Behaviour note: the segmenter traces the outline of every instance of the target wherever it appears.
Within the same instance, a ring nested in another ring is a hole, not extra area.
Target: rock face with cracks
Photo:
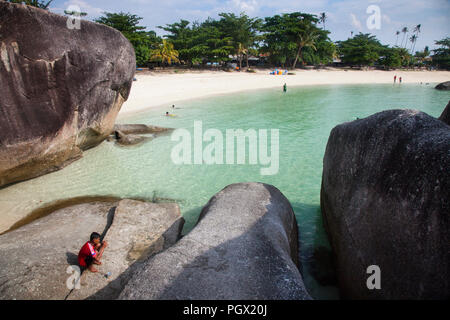
[[[121,33],[113,28],[87,21],[81,19],[79,28],[69,28],[69,18],[51,13],[45,10],[23,5],[0,1],[0,186],[31,178],[60,169],[69,163],[81,157],[83,150],[96,146],[112,132],[116,117],[124,101],[128,98],[135,70],[135,56],[133,47]]]
[[[298,228],[291,205],[279,190],[272,186],[259,183],[242,183],[230,185],[215,195],[203,209],[196,227],[173,246],[149,259],[137,270],[120,295],[120,299],[310,299],[298,268]]]

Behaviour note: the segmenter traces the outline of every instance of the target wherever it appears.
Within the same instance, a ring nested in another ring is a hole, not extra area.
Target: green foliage
[[[139,66],[145,66],[150,59],[150,50],[148,46],[143,44],[141,44],[134,47],[135,51],[136,59],[136,65]]]
[[[263,33],[263,44],[261,51],[269,55],[269,61],[273,64],[286,66],[290,65],[294,68],[298,62],[312,64],[328,63],[332,60],[335,54],[335,46],[328,37],[329,31],[317,27],[319,21],[323,23],[325,19],[320,18],[320,20],[314,15],[299,12],[295,12],[266,18],[261,29]]]
[[[157,48],[161,42],[161,38],[158,37],[154,31],[145,31],[146,27],[139,26],[140,21],[142,18],[130,13],[125,13],[122,12],[118,13],[103,13],[105,15],[93,21],[107,25],[120,31],[131,43],[135,49],[137,66],[144,66],[148,63],[150,55],[150,51]]]
[[[37,7],[43,9],[48,10],[49,7],[53,0],[50,0],[46,2],[45,1],[33,0],[7,0],[7,2],[16,3],[23,3],[27,5]]]
[[[440,46],[438,49],[432,50],[434,53],[431,57],[432,57],[432,63],[433,65],[443,69],[450,70],[450,39],[448,36],[447,38],[437,41],[435,41],[435,44]]]
[[[191,22],[183,19],[177,22],[158,27],[166,32],[165,42],[153,31],[147,32],[145,27],[139,25],[141,18],[133,14],[120,12],[121,13],[106,13],[95,21],[112,27],[122,32],[135,47],[137,66],[145,66],[149,60],[169,64],[174,62],[190,66],[203,65],[209,62],[224,63],[231,60],[232,56],[237,57],[240,66],[247,65],[249,56],[265,57],[272,65],[295,68],[299,64],[319,65],[331,63],[335,57],[340,57],[342,62],[350,65],[369,66],[378,63],[388,68],[404,67],[414,65],[424,65],[428,60],[429,51],[419,52],[413,57],[406,48],[408,27],[396,32],[397,37],[396,41],[401,40],[401,47],[391,48],[380,43],[373,35],[360,33],[344,41],[332,42],[329,37],[330,32],[325,28],[326,14],[322,13],[318,16],[312,14],[297,12],[276,15],[263,19],[251,18],[244,13],[237,15],[233,13],[220,13],[217,20],[210,18],[202,22]],[[449,68],[449,38],[436,42],[443,47],[434,50],[433,63],[440,67]],[[420,31],[420,23],[414,29],[410,38],[411,44],[410,48],[413,53]],[[404,39],[398,39],[402,31]]]
[[[387,69],[396,68],[402,66],[402,59],[400,50],[405,50],[402,48],[386,48],[383,53],[384,56],[380,58],[380,63],[386,67]]]
[[[261,27],[262,19],[251,18],[242,12],[239,17],[232,13],[221,13],[218,15],[222,18],[216,22],[216,25],[221,32],[231,38],[233,49],[232,54],[237,55],[240,63],[240,67],[242,67],[242,61],[245,55],[248,58],[249,53],[257,48],[257,42],[261,39],[258,35],[258,31]],[[247,62],[247,68],[248,66],[248,60]]]
[[[351,65],[368,66],[373,65],[375,61],[379,59],[381,54],[385,52],[386,46],[381,45],[381,43],[377,40],[375,36],[369,34],[365,34],[359,33],[359,34],[347,40],[337,42],[339,54],[343,62]]]
[[[220,62],[229,60],[228,56],[232,53],[234,49],[231,36],[226,35],[224,31],[219,28],[217,21],[209,19],[201,24],[197,22],[191,25],[189,21],[183,20],[173,24],[169,24],[164,27],[158,27],[169,33],[166,37],[173,43],[174,47],[179,53],[180,60],[190,65],[195,65],[207,62]]]
[[[152,61],[159,62],[170,65],[173,63],[179,63],[179,55],[178,51],[174,49],[174,45],[170,42],[164,39],[160,45],[155,49],[150,50],[150,60]]]

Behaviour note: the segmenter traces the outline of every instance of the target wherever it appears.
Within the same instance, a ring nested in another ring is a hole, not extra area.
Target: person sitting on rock
[[[100,260],[105,249],[108,245],[106,241],[101,241],[101,236],[97,232],[93,232],[90,237],[90,241],[86,242],[80,250],[78,256],[78,260],[79,264],[82,269],[88,269],[92,272],[98,272],[98,270],[93,266],[94,264],[101,265]]]

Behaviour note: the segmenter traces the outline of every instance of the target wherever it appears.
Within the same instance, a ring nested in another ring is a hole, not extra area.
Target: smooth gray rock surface
[[[81,151],[96,146],[112,133],[116,117],[123,103],[128,98],[135,70],[135,54],[131,43],[118,31],[110,27],[81,19],[80,28],[68,28],[68,17],[30,6],[0,1],[0,167],[0,186],[36,177],[60,169],[83,155]]]
[[[388,110],[363,119],[338,125],[331,132],[324,157],[321,196],[321,206],[324,223],[334,251],[338,279],[342,297],[354,299],[448,299],[450,292],[449,228],[450,200],[450,127],[437,119],[419,111],[407,110]],[[365,272],[370,265],[378,265],[381,270],[381,290],[368,290],[366,282],[370,275]]]
[[[179,236],[184,221],[176,204],[156,204],[126,199],[119,202],[95,202],[76,205],[61,209],[18,229],[0,236],[0,299],[103,299],[115,299],[128,279],[127,275],[142,259],[162,250],[175,243]],[[66,284],[67,279],[73,275],[66,272],[69,266],[78,265],[77,254],[94,230],[104,235],[109,244],[104,253],[101,266],[96,266],[100,273],[82,272],[80,289],[69,290]],[[103,277],[106,272],[112,272],[109,278]]]
[[[228,186],[213,197],[203,209],[196,227],[173,246],[161,253],[147,260],[133,276],[118,299],[205,299],[209,300],[220,299],[310,299],[297,266],[298,260],[298,228],[292,208],[288,200],[275,187],[259,183],[241,183]]]

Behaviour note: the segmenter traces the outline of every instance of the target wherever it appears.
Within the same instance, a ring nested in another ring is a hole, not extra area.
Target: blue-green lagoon
[[[146,198],[150,199],[154,197],[176,199],[186,220],[185,233],[192,228],[202,208],[213,195],[228,185],[236,182],[257,181],[274,185],[289,199],[294,209],[299,226],[301,246],[301,258],[305,283],[312,296],[316,298],[338,298],[336,288],[320,286],[310,274],[311,260],[315,247],[328,246],[320,215],[320,192],[322,169],[322,161],[329,133],[333,127],[341,123],[365,117],[385,109],[418,109],[438,118],[450,98],[450,93],[435,90],[433,85],[407,84],[376,85],[331,85],[296,87],[289,87],[286,94],[280,89],[258,90],[194,100],[176,104],[177,110],[165,105],[147,111],[119,118],[118,123],[141,123],[174,128],[183,128],[193,131],[194,121],[202,121],[203,129],[215,128],[225,133],[225,129],[279,129],[279,170],[277,175],[260,175],[261,165],[175,165],[171,158],[172,148],[177,144],[167,135],[137,146],[129,147],[119,147],[113,142],[104,142],[99,146],[84,153],[84,157],[60,171],[14,185],[0,190],[0,206],[10,215],[19,212],[27,212],[55,200],[88,195],[111,195],[121,197]],[[175,113],[177,117],[164,117],[166,111]]]

